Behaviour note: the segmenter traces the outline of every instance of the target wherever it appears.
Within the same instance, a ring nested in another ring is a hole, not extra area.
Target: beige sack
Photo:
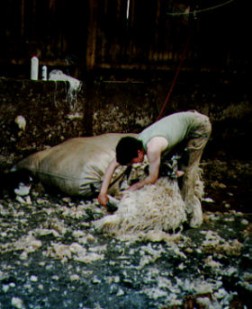
[[[33,175],[37,176],[42,183],[55,187],[64,192],[70,195],[79,195],[87,197],[91,196],[94,190],[99,191],[104,173],[108,165],[115,155],[115,149],[118,142],[123,136],[138,136],[135,134],[109,133],[97,136],[73,138],[49,149],[44,150],[31,155],[17,163],[17,165],[13,168],[17,170],[24,169],[31,171]],[[109,193],[112,194],[113,189],[112,187]],[[125,170],[125,167],[120,170]]]

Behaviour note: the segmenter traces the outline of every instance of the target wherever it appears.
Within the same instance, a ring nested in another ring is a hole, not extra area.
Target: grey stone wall
[[[247,142],[250,137],[252,113],[250,90],[251,88],[247,79],[233,75],[229,76],[208,74],[195,75],[187,73],[182,73],[177,81],[173,91],[169,94],[173,80],[172,75],[158,78],[116,79],[110,76],[94,79],[90,82],[83,81],[81,90],[77,93],[69,92],[69,82],[19,80],[0,78],[0,143],[1,147],[0,166],[9,166],[15,161],[31,153],[49,146],[55,145],[71,137],[95,135],[107,132],[139,132],[148,125],[156,120],[162,109],[162,116],[178,111],[195,109],[209,116],[213,124],[213,133],[208,146],[208,154],[216,156],[227,155],[233,155],[248,156]],[[20,130],[15,122],[17,115],[22,115],[26,121],[26,130]]]

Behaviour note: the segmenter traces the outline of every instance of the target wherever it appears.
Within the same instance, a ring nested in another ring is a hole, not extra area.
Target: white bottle
[[[31,80],[38,80],[38,75],[39,65],[39,61],[37,57],[35,56],[34,55],[31,59],[31,67],[30,76]]]
[[[48,66],[44,65],[42,67],[42,80],[47,80],[47,67]]]

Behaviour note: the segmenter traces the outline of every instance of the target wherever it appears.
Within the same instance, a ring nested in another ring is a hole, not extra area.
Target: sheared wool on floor
[[[115,237],[125,238],[128,235],[136,236],[138,234],[147,233],[151,231],[157,232],[174,230],[180,227],[186,220],[185,204],[181,196],[177,181],[168,180],[168,178],[161,178],[153,185],[147,185],[142,189],[135,191],[126,191],[118,206],[118,210],[112,215],[108,215],[94,222],[94,226],[98,230]]]

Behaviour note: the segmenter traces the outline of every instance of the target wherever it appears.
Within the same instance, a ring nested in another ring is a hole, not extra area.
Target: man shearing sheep
[[[202,214],[201,203],[195,192],[195,188],[198,177],[198,170],[203,151],[209,139],[211,132],[211,124],[208,117],[196,111],[186,111],[172,114],[163,118],[149,126],[140,133],[137,138],[131,137],[124,137],[118,143],[116,149],[116,156],[107,167],[98,198],[99,204],[106,206],[109,200],[107,193],[109,186],[111,180],[114,172],[119,165],[130,165],[143,162],[146,154],[149,165],[149,172],[147,177],[130,186],[127,190],[137,190],[149,184],[154,184],[157,180],[160,174],[160,169],[163,161],[176,146],[185,143],[188,156],[188,160],[187,165],[183,171],[177,171],[177,177],[182,176],[181,194],[185,203],[187,212],[190,216],[190,226],[193,227],[199,226],[202,222]]]

